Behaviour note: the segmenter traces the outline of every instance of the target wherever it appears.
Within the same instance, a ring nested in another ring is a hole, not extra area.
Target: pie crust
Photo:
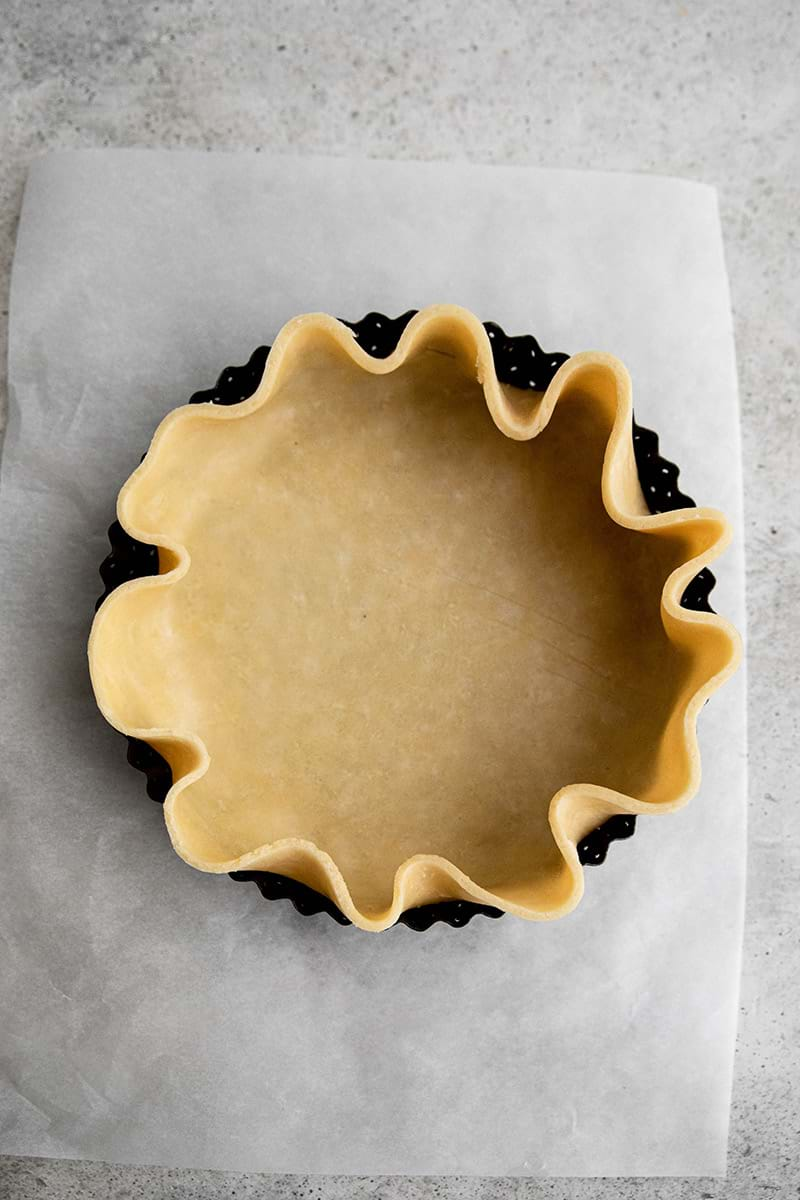
[[[668,812],[686,803],[699,786],[696,714],[738,661],[739,637],[721,617],[680,607],[684,589],[730,540],[725,517],[705,507],[650,514],[640,488],[633,451],[631,389],[626,369],[611,355],[584,352],[565,361],[543,394],[498,382],[487,331],[470,312],[442,304],[413,316],[389,358],[370,357],[346,325],[322,313],[296,317],[278,334],[256,393],[235,407],[187,406],[168,414],[118,499],[118,520],[132,537],[157,546],[161,573],[117,587],[97,612],[89,644],[90,671],[99,707],[114,727],[153,746],[169,763],[174,781],[163,808],[174,848],[188,863],[210,872],[268,871],[293,878],[328,896],[355,925],[385,930],[407,909],[451,898],[472,901],[534,920],[561,916],[578,904],[584,884],[576,844],[611,815]]]

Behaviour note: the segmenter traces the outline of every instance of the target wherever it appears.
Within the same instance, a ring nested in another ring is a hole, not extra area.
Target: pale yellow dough
[[[413,318],[391,358],[378,361],[362,351],[348,328],[325,314],[298,317],[282,328],[255,396],[236,407],[186,406],[166,416],[142,464],[119,493],[118,519],[133,536],[161,547],[162,576],[132,581],[111,594],[98,612],[88,648],[97,704],[114,727],[152,743],[171,762],[175,781],[164,808],[176,852],[202,871],[261,869],[287,874],[325,893],[362,929],[383,930],[406,908],[445,898],[466,898],[533,919],[561,916],[577,904],[584,886],[575,843],[612,814],[662,812],[684,805],[699,785],[696,714],[738,660],[738,636],[721,617],[680,609],[682,589],[729,541],[725,517],[708,508],[650,516],[640,491],[631,442],[631,387],[625,368],[610,355],[584,352],[566,361],[544,395],[499,385],[487,335],[476,317],[454,306],[435,306]]]

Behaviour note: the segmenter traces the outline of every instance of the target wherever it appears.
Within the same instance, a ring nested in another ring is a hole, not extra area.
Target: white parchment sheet
[[[586,897],[574,915],[553,924],[477,919],[467,928],[371,935],[261,899],[255,887],[197,873],[177,859],[141,776],[125,764],[125,742],[98,716],[88,684],[85,648],[116,492],[141,455],[159,419],[303,311],[323,310],[355,320],[373,308],[393,314],[434,302],[453,301],[555,350],[605,349],[620,355],[632,373],[638,420],[660,432],[663,452],[681,465],[684,490],[730,513],[738,538],[717,571],[716,608],[744,624],[740,452],[731,318],[715,192],[670,179],[528,169],[193,153],[93,151],[50,156],[34,164],[26,192],[13,275],[10,340],[10,417],[0,476],[0,794],[1,800],[0,1151],[279,1172],[601,1175],[713,1174],[724,1171],[740,958],[745,856],[744,672],[712,699],[702,715],[703,791],[682,814],[640,820],[634,840],[613,845],[606,865],[587,869]]]

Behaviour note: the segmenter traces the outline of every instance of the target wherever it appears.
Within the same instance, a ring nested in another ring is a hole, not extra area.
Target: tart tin
[[[544,352],[532,335],[509,337],[497,323],[485,322],[499,381],[532,390],[544,391],[569,355]],[[633,446],[641,489],[651,514],[696,506],[694,500],[678,489],[679,468],[659,454],[659,436],[633,422]],[[95,608],[117,587],[131,579],[159,574],[158,547],[135,540],[114,520],[108,531],[111,550],[99,568],[104,588]],[[229,876],[239,882],[255,882],[265,900],[289,899],[301,915],[325,912],[341,925],[352,924],[331,899],[300,882],[269,871],[238,871]],[[213,388],[195,393],[188,402],[230,406],[248,399],[260,384],[270,347],[258,347],[245,365],[225,368]],[[441,921],[455,928],[466,925],[476,914],[496,919],[504,915],[500,909],[467,901],[456,900],[428,904],[404,911],[396,922],[420,932]],[[396,348],[402,332],[417,310],[411,310],[394,319],[373,311],[357,322],[341,321],[350,328],[362,349],[375,358],[387,358]],[[146,742],[128,736],[127,762],[145,775],[147,795],[162,804],[172,784],[172,770],[164,758]],[[604,863],[610,843],[631,837],[635,831],[636,816],[622,814],[609,819],[588,834],[577,846],[579,861],[584,865]],[[715,576],[706,567],[693,578],[682,595],[681,606],[694,611],[712,612],[708,597],[715,584]]]

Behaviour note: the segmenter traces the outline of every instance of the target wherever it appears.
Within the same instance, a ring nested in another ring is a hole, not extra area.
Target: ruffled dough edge
[[[725,516],[713,508],[693,508],[652,515],[643,499],[633,453],[631,380],[623,364],[611,354],[584,351],[567,359],[543,393],[513,388],[498,381],[489,338],[478,318],[460,306],[442,304],[423,309],[407,324],[394,351],[385,360],[372,357],[358,344],[351,329],[325,313],[296,316],[280,330],[269,355],[262,379],[253,396],[235,406],[185,405],[170,412],[158,426],[146,456],[118,493],[117,519],[133,538],[159,545],[171,567],[164,574],[136,579],[121,585],[105,600],[95,617],[88,645],[89,669],[98,705],[106,720],[124,735],[146,741],[169,757],[175,781],[164,803],[165,820],[174,849],[188,864],[210,873],[264,869],[299,879],[330,897],[355,926],[379,932],[393,925],[405,909],[445,899],[462,899],[492,906],[529,920],[547,920],[567,915],[580,901],[585,883],[576,845],[588,832],[613,815],[665,813],[683,807],[697,791],[700,781],[700,759],[696,728],[697,715],[709,696],[735,671],[741,656],[741,643],[735,627],[716,614],[683,609],[679,601],[688,582],[727,547],[732,534]],[[649,802],[589,783],[565,786],[551,798],[548,821],[563,862],[562,876],[548,903],[535,905],[521,895],[525,885],[496,892],[483,888],[445,857],[417,854],[401,864],[395,873],[392,902],[384,912],[365,912],[356,907],[342,873],[332,858],[308,839],[280,839],[228,861],[205,861],[192,854],[176,813],[177,798],[207,771],[210,759],[202,740],[190,731],[134,727],[109,703],[97,667],[99,632],[114,616],[116,599],[135,588],[166,588],[186,574],[190,564],[188,549],[169,537],[136,528],[135,487],[143,475],[157,469],[159,447],[166,435],[182,422],[244,420],[268,401],[283,373],[290,368],[309,336],[326,338],[340,346],[355,364],[374,375],[389,374],[426,345],[446,346],[472,364],[497,428],[512,440],[530,440],[545,430],[558,400],[573,388],[591,392],[613,419],[602,468],[602,498],[608,514],[620,526],[646,534],[676,538],[692,548],[687,557],[667,578],[661,598],[662,617],[669,640],[691,653],[697,682],[679,718],[681,745],[687,768],[682,788]]]

